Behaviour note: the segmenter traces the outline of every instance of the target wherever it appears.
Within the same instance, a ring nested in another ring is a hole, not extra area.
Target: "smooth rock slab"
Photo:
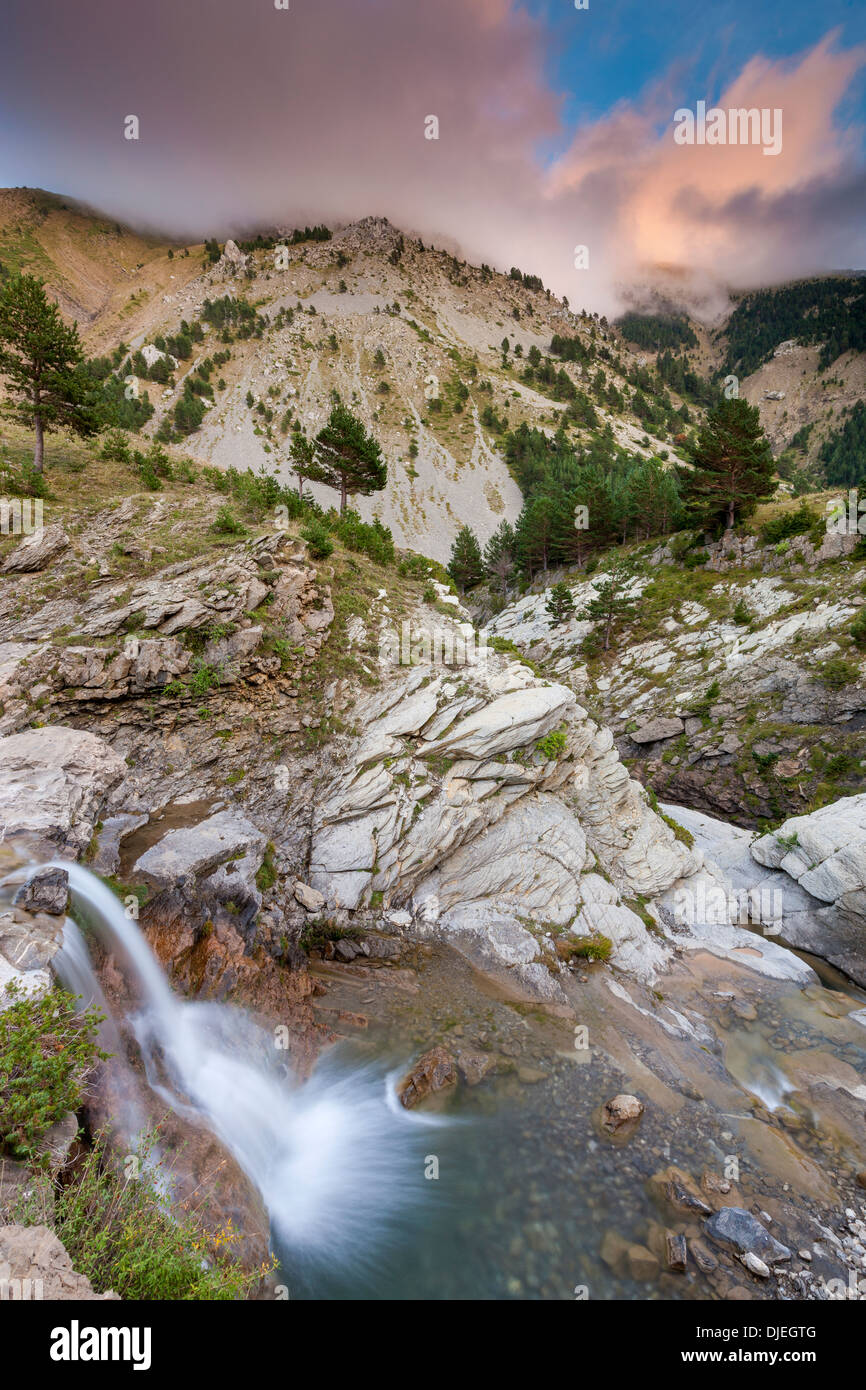
[[[23,731],[0,740],[0,827],[8,840],[19,836],[26,839],[34,850],[79,854],[90,842],[103,800],[127,774],[127,764],[106,741],[89,732],[57,725]]]
[[[685,727],[683,720],[678,717],[666,717],[660,716],[650,721],[639,729],[633,732],[629,736],[632,741],[639,744],[646,744],[668,739],[677,736],[683,732]]]
[[[59,554],[69,546],[69,539],[60,526],[48,526],[37,530],[23,540],[8,557],[2,567],[2,573],[30,573],[42,570]]]
[[[210,873],[230,859],[247,857],[250,853],[263,857],[267,842],[266,836],[241,814],[224,810],[189,828],[171,830],[137,860],[133,871],[157,888],[169,886],[184,878]]]

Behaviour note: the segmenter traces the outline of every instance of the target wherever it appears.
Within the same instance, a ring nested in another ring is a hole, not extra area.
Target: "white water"
[[[318,1065],[311,1079],[299,1083],[288,1074],[287,1053],[277,1047],[277,1037],[260,1028],[244,1011],[230,1006],[186,1001],[173,993],[142,932],[109,889],[81,866],[64,862],[75,908],[108,949],[125,963],[140,993],[140,1009],[129,1019],[140,1045],[150,1086],[174,1109],[205,1124],[220,1139],[261,1192],[278,1242],[301,1255],[357,1263],[371,1257],[373,1246],[403,1214],[410,1199],[417,1207],[426,1186],[419,1128],[394,1100],[391,1078],[373,1067],[349,1069],[333,1054]],[[105,1011],[107,1007],[76,928],[71,924],[59,959],[70,988]]]

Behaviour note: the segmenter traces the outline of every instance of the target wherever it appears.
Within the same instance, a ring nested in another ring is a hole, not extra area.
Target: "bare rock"
[[[624,1125],[637,1122],[644,1112],[644,1105],[637,1097],[627,1094],[619,1094],[604,1104],[603,1110],[603,1124],[608,1130],[615,1131]]]
[[[675,737],[682,733],[685,727],[683,720],[678,717],[666,717],[660,716],[650,721],[629,735],[633,743],[646,744]]]
[[[42,913],[61,916],[66,914],[68,898],[68,874],[65,869],[49,867],[37,870],[15,895],[14,904],[29,912]]]
[[[313,913],[319,912],[324,908],[325,898],[322,893],[299,880],[294,883],[293,891],[296,901],[307,911]]]
[[[59,554],[69,546],[69,538],[60,526],[49,526],[35,530],[32,534],[24,538],[8,557],[2,567],[2,573],[30,573],[42,570]]]
[[[456,1084],[457,1080],[457,1070],[454,1059],[443,1046],[437,1045],[421,1056],[409,1072],[398,1085],[398,1094],[401,1104],[409,1110],[428,1097]]]
[[[5,828],[6,840],[23,839],[34,852],[78,854],[90,843],[102,803],[128,772],[126,763],[105,740],[88,731],[53,725],[32,729],[0,739],[0,764],[4,771],[0,784],[0,829]]]
[[[110,1291],[104,1294],[94,1293],[90,1280],[74,1271],[70,1257],[58,1238],[47,1226],[12,1226],[0,1227],[0,1287],[8,1287],[9,1281],[19,1281],[23,1297],[25,1282],[29,1290],[28,1297],[48,1300],[93,1301],[118,1300],[118,1295]]]

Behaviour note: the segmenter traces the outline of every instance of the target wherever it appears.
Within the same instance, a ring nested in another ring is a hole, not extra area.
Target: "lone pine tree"
[[[6,403],[5,412],[35,431],[33,467],[36,473],[42,474],[44,458],[44,434],[50,430],[66,428],[84,436],[94,434],[99,425],[95,413],[87,408],[87,385],[82,368],[84,360],[76,325],[65,326],[56,304],[48,300],[42,281],[34,276],[16,273],[9,276],[0,288],[0,373],[5,379],[5,387],[12,399]]]
[[[770,447],[760,423],[758,408],[739,397],[721,400],[708,414],[689,459],[694,468],[682,471],[682,484],[686,499],[700,519],[707,523],[724,519],[726,528],[731,529],[737,516],[749,515],[759,502],[771,496],[774,490],[774,464]]]
[[[340,491],[340,515],[345,514],[347,497],[359,493],[365,496],[385,488],[387,480],[387,466],[383,458],[380,446],[373,436],[368,433],[363,423],[337,398],[332,407],[328,421],[316,437],[315,460],[317,475],[316,480]]]

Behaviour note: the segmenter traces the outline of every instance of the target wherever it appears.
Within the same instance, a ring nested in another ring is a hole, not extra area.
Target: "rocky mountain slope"
[[[575,615],[557,624],[547,610],[547,591],[541,588],[513,601],[489,621],[489,633],[512,642],[544,670],[568,684],[613,731],[623,758],[659,796],[747,826],[774,822],[859,789],[866,764],[866,661],[851,628],[862,611],[865,570],[857,536],[824,532],[819,536],[799,535],[776,545],[765,545],[756,530],[703,546],[699,537],[676,538],[675,543],[636,551],[641,567],[629,586],[635,607],[608,650],[586,654],[585,640],[595,624],[578,616],[608,574],[611,556],[589,577],[567,579],[575,604]]]

